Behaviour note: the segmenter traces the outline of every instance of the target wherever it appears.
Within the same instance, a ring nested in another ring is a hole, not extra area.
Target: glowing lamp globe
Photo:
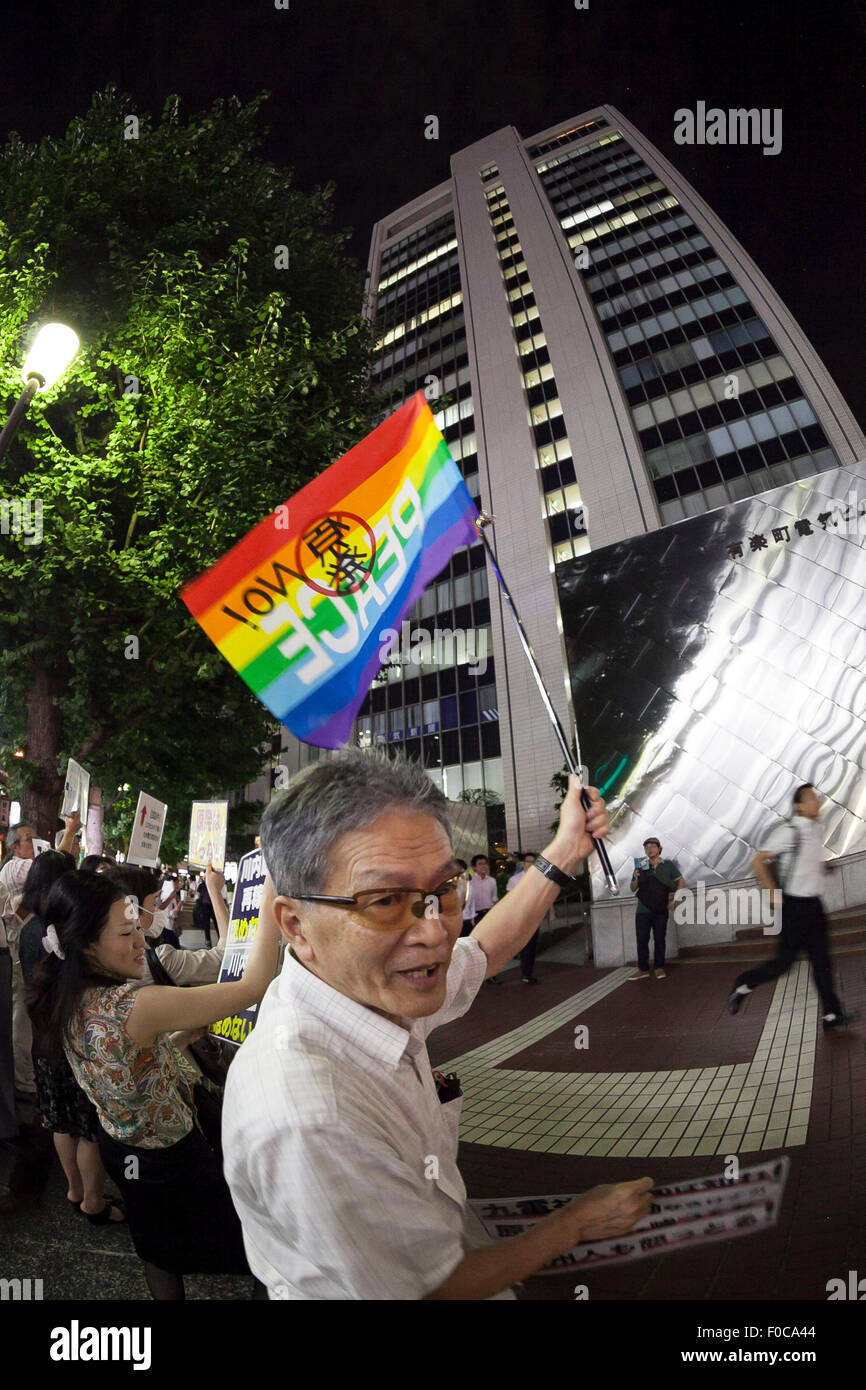
[[[34,375],[42,379],[42,390],[52,387],[64,373],[78,350],[79,338],[71,328],[59,323],[51,323],[42,327],[36,337],[24,363],[22,373],[25,383]]]

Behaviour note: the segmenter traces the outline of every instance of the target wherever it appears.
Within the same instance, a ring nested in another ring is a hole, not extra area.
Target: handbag
[[[223,1042],[214,1035],[208,1034],[203,1038],[189,1044],[188,1049],[204,1077],[214,1085],[222,1089],[225,1085],[228,1070],[233,1054]],[[146,951],[147,964],[155,984],[177,987],[174,981],[163,965],[153,947],[147,946]]]
[[[667,912],[670,892],[670,888],[657,878],[653,870],[644,871],[640,871],[636,894],[638,901],[650,912],[656,914]]]

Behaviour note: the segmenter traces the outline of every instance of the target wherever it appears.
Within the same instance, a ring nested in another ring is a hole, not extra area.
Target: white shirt
[[[463,918],[464,922],[473,918],[475,914],[475,908],[473,903],[472,886],[472,879],[465,882],[465,886],[466,894],[463,909]]]
[[[176,985],[199,985],[217,982],[227,939],[221,938],[214,947],[195,950],[178,949],[166,942],[156,946],[156,956]],[[145,958],[144,974],[126,982],[136,987],[154,984],[149,967]]]
[[[525,869],[521,868],[514,873],[508,880],[506,886],[506,892],[512,891],[522,879],[525,873]]]
[[[21,896],[30,869],[35,861],[33,857],[28,859],[16,856],[9,860],[0,872],[0,892],[5,889],[5,894],[10,898]]]
[[[13,856],[0,871],[0,948],[11,946],[17,941],[21,925],[17,915],[17,910],[27,877],[34,860]]]
[[[795,897],[819,897],[826,886],[826,872],[822,865],[832,856],[824,849],[821,822],[816,819],[795,815],[790,823],[777,826],[770,834],[762,847],[763,852],[780,855],[784,895]],[[799,845],[795,858],[791,852],[799,836]]]
[[[475,874],[471,880],[472,900],[475,914],[483,910],[488,910],[498,901],[498,890],[496,880],[491,874],[484,876]]]
[[[487,970],[486,954],[474,937],[457,940],[448,972],[444,1005],[437,1013],[403,1028],[335,990],[287,954],[280,974],[265,993],[256,1026],[229,1069],[223,1112],[224,1168],[240,1220],[249,1264],[275,1300],[416,1300],[439,1287],[458,1267],[466,1250],[490,1242],[466,1205],[466,1191],[456,1163],[460,1098],[441,1104],[424,1040],[433,1029],[464,1014],[477,995]],[[497,1297],[514,1298],[510,1289]]]

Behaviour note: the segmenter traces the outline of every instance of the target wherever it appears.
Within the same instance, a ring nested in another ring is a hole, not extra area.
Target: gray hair
[[[346,749],[339,759],[313,763],[294,776],[285,789],[274,796],[264,813],[260,829],[262,853],[278,894],[293,895],[321,892],[331,867],[331,851],[336,840],[344,833],[367,828],[387,810],[401,809],[428,814],[440,823],[452,841],[446,798],[417,762],[389,758],[387,754],[372,750]]]
[[[8,863],[15,857],[13,851],[21,836],[20,833],[22,829],[31,828],[27,822],[18,822],[7,831],[2,859],[0,859],[0,869],[5,868],[6,864]]]

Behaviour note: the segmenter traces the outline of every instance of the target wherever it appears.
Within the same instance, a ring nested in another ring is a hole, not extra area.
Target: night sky
[[[290,0],[287,12],[268,0],[150,0],[134,5],[115,0],[43,1],[15,11],[13,42],[0,58],[0,134],[16,130],[26,139],[62,132],[71,118],[88,107],[92,92],[111,81],[134,97],[134,110],[158,112],[169,93],[180,93],[187,112],[202,109],[218,96],[252,97],[263,88],[269,90],[267,157],[294,167],[300,188],[334,180],[338,225],[353,228],[355,255],[365,263],[372,222],[448,176],[450,153],[509,123],[526,136],[604,101],[619,107],[682,171],[744,244],[809,335],[862,425],[866,427],[866,384],[862,367],[864,192],[866,179],[866,5],[863,0],[821,0],[820,4],[746,0],[589,0],[589,10],[576,10],[572,0]],[[701,101],[710,106],[783,108],[783,148],[777,157],[753,147],[684,147],[673,142],[674,111]],[[440,141],[423,139],[424,116],[440,117]]]

